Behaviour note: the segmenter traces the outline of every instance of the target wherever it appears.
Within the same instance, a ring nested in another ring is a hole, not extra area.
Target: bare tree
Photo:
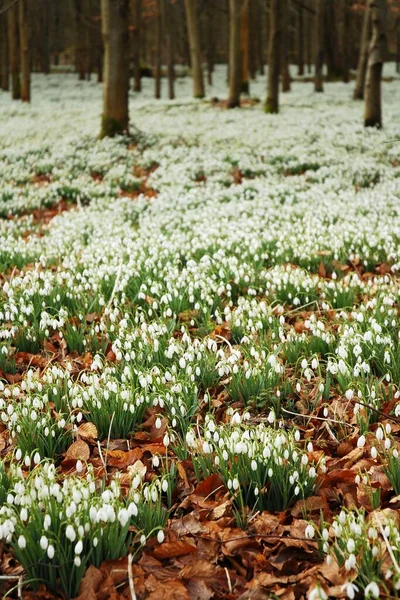
[[[185,0],[185,5],[190,53],[191,64],[193,79],[193,94],[195,98],[203,98],[205,94],[202,67],[200,42],[199,21],[197,15],[197,0]]]
[[[244,0],[240,12],[240,46],[239,50],[241,59],[241,73],[240,92],[247,94],[249,93],[249,15],[249,4],[250,0]]]
[[[19,0],[18,7],[18,11],[20,39],[20,53],[21,75],[21,100],[25,102],[30,102],[31,96],[31,87],[30,64],[31,60],[30,51],[30,30],[29,13],[28,0]]]
[[[141,92],[141,54],[140,50],[141,36],[142,14],[142,0],[133,0],[133,15],[134,19],[133,40],[133,47],[134,69],[134,92]]]
[[[101,137],[111,136],[122,133],[127,132],[129,123],[128,104],[129,78],[129,56],[128,52],[129,38],[128,24],[129,0],[101,0],[102,22],[102,30],[104,45],[104,73],[103,106]]]
[[[381,82],[383,66],[387,49],[386,12],[386,0],[369,0],[368,7],[371,16],[372,30],[372,36],[369,48],[369,52],[365,90],[365,102],[364,123],[366,127],[382,127],[381,92]]]
[[[169,99],[175,99],[175,80],[174,57],[174,29],[173,6],[169,0],[166,1],[168,2],[162,3],[163,13],[163,21],[165,25],[165,32],[166,54],[167,66],[168,88],[168,93]]]
[[[280,64],[282,28],[282,4],[281,0],[270,0],[270,6],[269,27],[270,25],[269,38],[268,67],[268,84],[267,97],[265,105],[265,113],[279,113],[279,86]]]
[[[0,86],[3,91],[9,91],[9,60],[8,37],[7,16],[3,13],[0,17],[0,43],[1,79]],[[1,1],[0,3],[0,7],[2,7]]]
[[[316,92],[323,92],[323,71],[325,48],[325,21],[324,16],[325,0],[316,0],[316,44],[315,67],[315,82],[314,87]]]
[[[298,75],[300,76],[304,75],[304,8],[303,4],[299,4],[297,8],[298,14],[297,40],[298,67]]]
[[[281,62],[282,86],[282,91],[286,92],[290,91],[291,87],[289,65],[289,0],[281,0],[282,6],[282,25],[281,48],[281,55],[282,53]]]
[[[161,72],[162,50],[162,26],[161,13],[162,9],[161,5],[163,0],[157,0],[156,4],[155,25],[155,71],[154,75],[155,83],[155,98],[160,100],[161,96]]]
[[[229,20],[230,24],[229,31],[229,87],[228,108],[233,108],[240,105],[241,64],[240,41],[240,36],[241,0],[229,0]]]
[[[360,49],[357,71],[356,83],[353,96],[356,99],[362,100],[364,97],[364,92],[368,60],[369,50],[369,45],[371,34],[371,14],[367,5],[364,15]]]
[[[8,23],[9,58],[11,70],[12,82],[12,99],[20,99],[21,95],[20,68],[19,43],[18,11],[18,6],[14,5],[7,11]]]

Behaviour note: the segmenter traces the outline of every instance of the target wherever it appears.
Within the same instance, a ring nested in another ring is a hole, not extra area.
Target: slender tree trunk
[[[128,26],[129,0],[101,0],[102,22],[102,31],[105,51],[104,58],[103,112],[102,117],[101,137],[111,136],[123,133],[128,131],[129,118],[128,111],[129,71],[129,35]]]
[[[165,30],[166,48],[167,71],[168,85],[168,96],[171,100],[175,98],[175,92],[174,88],[175,80],[174,57],[174,49],[173,45],[174,35],[174,23],[172,11],[173,10],[173,6],[169,0],[166,1],[165,3],[161,0],[163,11],[162,13]]]
[[[190,50],[191,65],[193,77],[193,94],[195,98],[203,98],[205,94],[202,67],[200,41],[199,22],[197,14],[197,0],[185,0],[185,4],[187,23],[188,35]]]
[[[264,32],[264,27],[266,19],[264,17],[264,2],[261,0],[259,0],[253,9],[254,17],[256,22],[257,38],[257,49],[259,68],[259,74],[264,75],[265,71],[266,53],[266,49],[268,49],[268,30],[266,33],[267,38],[265,42],[263,34]],[[267,0],[267,13],[269,13],[269,0]],[[253,2],[250,3],[254,6]]]
[[[0,46],[1,74],[1,89],[4,91],[9,91],[9,57],[8,40],[8,36],[7,19],[4,13],[0,18]]]
[[[291,87],[290,79],[289,62],[289,0],[281,0],[282,4],[282,36],[281,40],[282,50],[282,60],[281,64],[282,78],[282,91],[286,92],[290,91]]]
[[[308,75],[312,73],[312,68],[314,60],[313,55],[313,40],[314,42],[313,31],[315,30],[313,18],[315,17],[307,10],[305,14],[305,32],[306,54],[306,59]],[[308,3],[305,4],[308,6]]]
[[[400,18],[398,18],[396,24],[396,72],[400,74]]]
[[[343,0],[343,4],[342,9],[343,13],[342,32],[342,55],[343,65],[342,63],[343,81],[344,83],[348,83],[350,79],[350,35],[351,31],[350,12],[349,0]]]
[[[161,2],[164,0],[157,0],[156,7],[156,11],[155,22],[156,26],[155,37],[156,44],[155,51],[155,98],[160,100],[161,96],[161,75],[162,41],[162,33],[161,10]]]
[[[282,29],[282,0],[270,0],[270,16],[269,20],[270,24],[269,41],[268,66],[268,86],[267,97],[265,105],[265,113],[279,113],[279,86],[280,64]]]
[[[229,39],[229,89],[228,108],[232,108],[240,106],[241,74],[240,32],[241,6],[241,0],[230,0],[229,7],[230,34]]]
[[[297,48],[298,52],[298,75],[303,77],[304,73],[304,9],[302,5],[299,5],[298,8],[298,30],[297,28],[298,40]]]
[[[249,68],[250,79],[255,80],[258,66],[259,38],[260,33],[259,22],[261,22],[260,15],[257,10],[258,6],[249,0],[248,12],[249,16],[249,25],[248,48],[249,58],[248,62]]]
[[[368,60],[369,50],[369,44],[371,36],[371,15],[367,5],[364,16],[359,57],[357,71],[356,83],[353,95],[354,99],[359,100],[363,100]]]
[[[41,44],[40,65],[42,72],[46,74],[46,75],[50,73],[50,19],[51,9],[50,5],[49,0],[42,0],[41,7],[40,24],[41,30]]]
[[[79,80],[85,80],[86,71],[85,64],[85,28],[83,22],[84,2],[81,0],[73,0],[74,28],[74,41],[75,63],[75,67],[78,74]]]
[[[14,6],[9,9],[7,14],[8,18],[8,29],[9,51],[9,55],[12,80],[12,99],[20,99],[21,93],[19,49],[19,38],[18,15],[18,6]]]
[[[133,0],[133,15],[134,19],[133,42],[134,75],[134,92],[141,92],[141,36],[142,14],[142,0]]]
[[[20,40],[20,53],[21,75],[21,100],[25,102],[30,102],[31,92],[31,88],[30,83],[31,79],[30,72],[30,63],[31,59],[30,52],[30,33],[28,0],[19,0],[18,9]]]
[[[206,7],[207,32],[206,39],[206,48],[207,70],[207,79],[208,85],[212,86],[212,75],[214,71],[214,63],[215,41],[215,37],[214,14],[213,9],[214,7],[213,0],[208,0]]]
[[[369,0],[368,7],[371,16],[372,30],[372,36],[369,48],[369,52],[365,90],[365,102],[364,123],[366,127],[382,127],[381,90],[381,81],[383,66],[387,49],[386,10],[386,0]]]
[[[324,0],[317,0],[316,5],[316,47],[315,70],[315,92],[323,92],[323,80],[324,50],[324,43],[325,37],[324,28]]]
[[[240,46],[239,50],[241,63],[241,72],[240,93],[249,94],[249,0],[245,0],[240,8],[240,4],[239,2],[240,20]]]

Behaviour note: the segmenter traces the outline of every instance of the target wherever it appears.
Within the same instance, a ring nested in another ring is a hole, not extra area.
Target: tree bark
[[[0,18],[0,49],[1,57],[0,55],[1,65],[1,89],[4,91],[9,91],[9,59],[8,38],[8,34],[7,19],[4,13]]]
[[[215,41],[215,33],[213,9],[213,0],[208,0],[206,7],[207,32],[206,39],[206,48],[207,70],[207,81],[210,86],[212,85],[212,75],[214,71],[214,63]]]
[[[350,14],[350,8],[348,0],[343,0],[342,13],[342,19],[343,17],[342,26],[342,74],[344,83],[348,83],[350,79]]]
[[[400,18],[398,18],[396,24],[396,72],[400,74]]]
[[[156,26],[155,31],[155,40],[156,44],[155,51],[155,70],[154,74],[155,80],[155,98],[160,100],[161,96],[161,70],[162,36],[161,7],[161,0],[157,0],[156,5],[156,9],[155,22]]]
[[[315,92],[323,92],[323,80],[324,50],[325,47],[324,42],[325,38],[324,7],[324,0],[317,0],[316,5],[316,47],[315,70]]]
[[[360,50],[358,63],[356,83],[354,91],[353,98],[357,100],[363,100],[368,60],[369,50],[369,44],[371,36],[371,15],[367,5],[365,9],[362,32]]]
[[[263,24],[264,26],[266,19],[264,19],[264,3],[260,0],[253,9],[255,16],[257,32],[257,48],[259,67],[259,74],[264,76],[265,70],[265,51],[268,46],[268,38],[264,45],[264,38],[263,34],[264,30]],[[267,11],[269,14],[269,6],[267,1]],[[268,37],[268,32],[266,34]]]
[[[175,99],[175,91],[174,87],[175,83],[174,54],[174,48],[173,44],[174,36],[174,23],[172,11],[173,10],[173,6],[169,0],[162,3],[163,11],[163,21],[165,25],[166,53],[168,86],[168,96],[170,100]]]
[[[134,92],[141,92],[141,36],[142,14],[142,0],[133,0],[133,10],[134,22],[133,41],[134,75]]]
[[[300,4],[298,7],[298,27],[297,31],[298,39],[297,45],[298,57],[298,75],[303,77],[304,73],[304,10],[303,5]]]
[[[73,0],[72,6],[74,18],[74,43],[75,63],[75,67],[78,74],[79,80],[85,80],[86,71],[85,60],[85,32],[83,22],[83,14],[84,2],[81,0]]]
[[[103,105],[102,123],[100,136],[105,137],[128,132],[129,117],[128,112],[129,68],[129,37],[128,24],[129,0],[101,0],[102,22],[102,32],[104,44],[104,72]]]
[[[365,89],[365,104],[364,123],[366,127],[382,127],[381,90],[381,81],[383,66],[387,49],[386,10],[386,0],[369,0],[368,7],[371,16],[372,32],[372,37],[369,47],[369,51]]]
[[[197,15],[197,0],[185,0],[185,5],[187,24],[188,36],[190,48],[190,54],[193,79],[193,94],[195,98],[203,98],[205,94],[202,67],[200,42],[199,21]]]
[[[12,99],[20,99],[21,95],[20,69],[19,44],[18,10],[18,6],[14,6],[9,9],[7,14],[8,18],[8,29],[9,51],[9,55],[12,80]]]
[[[239,2],[240,20],[240,50],[239,48],[241,63],[241,72],[240,93],[249,94],[249,0],[244,0],[241,9]]]
[[[18,11],[20,39],[20,53],[21,75],[21,100],[25,102],[30,102],[31,94],[31,87],[30,83],[31,79],[30,72],[30,62],[31,58],[30,53],[30,32],[28,0],[19,0],[18,7]]]
[[[240,31],[240,25],[241,11],[240,0],[230,0],[229,5],[229,23],[230,21],[229,34],[229,96],[227,105],[229,109],[240,106],[241,74]]]
[[[270,25],[269,38],[268,67],[268,86],[267,97],[265,105],[265,113],[279,113],[279,86],[280,64],[282,28],[282,4],[281,0],[270,0],[270,12],[269,21]]]
[[[282,91],[286,92],[290,91],[291,87],[289,65],[289,0],[281,0],[282,4],[282,33],[281,44],[282,60],[281,64],[282,68]]]

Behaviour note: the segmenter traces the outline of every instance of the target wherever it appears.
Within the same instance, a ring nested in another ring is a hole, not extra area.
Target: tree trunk
[[[75,63],[75,67],[79,77],[79,80],[85,80],[86,71],[85,62],[85,28],[83,22],[83,12],[84,4],[82,0],[73,0],[74,28],[74,43]]]
[[[241,8],[239,2],[240,20],[240,50],[239,48],[241,63],[241,72],[240,93],[249,94],[249,0],[245,0]]]
[[[172,11],[173,10],[173,6],[169,0],[162,2],[163,13],[162,11],[164,25],[165,29],[166,45],[167,74],[168,80],[168,96],[170,100],[175,99],[175,93],[174,86],[175,82],[174,53],[173,43],[174,37],[174,23]]]
[[[301,3],[298,7],[298,28],[297,32],[298,36],[298,42],[297,46],[298,56],[298,76],[304,76],[304,9]]]
[[[315,92],[323,92],[323,76],[324,54],[324,41],[325,37],[324,30],[325,29],[324,22],[324,0],[317,0],[316,5],[316,47],[315,70]]]
[[[141,92],[141,36],[142,14],[142,0],[134,0],[133,5],[134,20],[133,43],[134,65],[134,92]]]
[[[269,38],[268,67],[268,86],[267,97],[265,105],[265,113],[279,113],[279,86],[280,64],[282,28],[282,0],[270,0],[270,12],[269,21],[270,25]]]
[[[30,80],[30,62],[31,58],[30,53],[30,41],[28,0],[19,0],[18,9],[20,40],[20,53],[21,75],[21,100],[25,102],[30,102],[31,91]]]
[[[281,0],[282,4],[282,36],[281,40],[282,50],[281,48],[282,56],[282,60],[281,64],[282,68],[282,92],[288,92],[291,88],[289,66],[289,0]]]
[[[369,51],[365,89],[365,104],[364,123],[366,127],[382,127],[381,92],[381,80],[384,61],[387,48],[386,13],[386,0],[369,0],[368,7],[371,16],[372,32],[372,37],[369,47]]]
[[[161,96],[161,71],[162,37],[161,8],[161,2],[164,0],[157,0],[156,6],[155,25],[156,25],[155,32],[155,40],[156,44],[155,51],[155,70],[154,74],[155,80],[155,98],[160,100]]]
[[[1,65],[1,89],[4,91],[9,91],[9,58],[8,39],[8,35],[7,20],[6,15],[3,14],[0,18],[0,49],[1,57],[0,55]]]
[[[19,38],[18,15],[18,6],[14,6],[8,10],[8,29],[9,51],[9,55],[12,80],[12,99],[20,99],[21,95],[19,48]]]
[[[102,22],[102,30],[104,45],[104,72],[103,107],[101,137],[111,136],[128,132],[129,117],[128,112],[129,68],[129,37],[128,24],[129,0],[101,0]]]
[[[260,0],[259,1],[253,10],[255,14],[254,19],[255,17],[257,32],[257,48],[259,67],[259,74],[264,76],[265,70],[265,51],[268,47],[268,38],[265,44],[263,34],[264,28],[263,26],[266,20],[264,17],[264,3]],[[269,14],[269,6],[267,1],[267,11]],[[268,36],[268,31],[266,35]]]
[[[350,79],[350,35],[351,31],[350,26],[350,8],[348,0],[343,0],[342,13],[343,22],[342,23],[342,68],[343,82],[348,83]]]
[[[400,74],[400,18],[398,18],[396,24],[396,72]]]
[[[313,33],[315,29],[313,20],[314,16],[307,10],[305,14],[305,31],[306,53],[306,59],[308,74],[312,74],[312,68],[314,60],[313,59]],[[308,6],[308,4],[305,5]]]
[[[41,4],[40,19],[41,44],[40,61],[40,65],[42,72],[46,74],[46,75],[50,73],[50,21],[51,9],[49,0],[42,0]]]
[[[369,44],[371,36],[371,15],[367,5],[365,12],[363,22],[360,51],[357,70],[356,84],[353,96],[355,99],[364,100],[364,92],[367,68],[369,51]]]
[[[190,54],[193,79],[193,94],[195,98],[203,98],[205,94],[204,89],[204,85],[202,67],[200,42],[199,21],[197,14],[197,0],[185,0],[185,4],[187,23],[188,36],[190,48]]]
[[[230,23],[229,32],[229,96],[227,105],[229,109],[240,106],[241,71],[240,34],[241,0],[230,0],[229,7],[229,19]]]
[[[207,75],[207,79],[208,85],[212,86],[212,75],[214,71],[215,32],[213,8],[214,8],[213,1],[208,0],[206,8],[207,29],[206,42]]]

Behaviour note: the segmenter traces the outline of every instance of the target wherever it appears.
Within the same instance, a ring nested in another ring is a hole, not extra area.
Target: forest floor
[[[226,74],[218,68],[208,101],[192,101],[190,79],[177,79],[177,101],[151,99],[153,81],[145,80],[143,95],[131,97],[131,137],[99,141],[101,89],[95,82],[77,82],[75,75],[33,76],[33,105],[22,105],[0,95],[0,557],[1,593],[32,599],[122,600],[301,599],[398,597],[400,586],[400,279],[400,126],[398,105],[400,82],[384,82],[384,130],[365,130],[362,125],[362,104],[351,100],[352,85],[328,83],[324,94],[314,95],[311,83],[294,83],[293,92],[283,95],[280,115],[265,115],[258,101],[245,102],[242,110],[226,111],[214,98],[225,98]],[[265,77],[252,84],[252,98],[264,98]]]

